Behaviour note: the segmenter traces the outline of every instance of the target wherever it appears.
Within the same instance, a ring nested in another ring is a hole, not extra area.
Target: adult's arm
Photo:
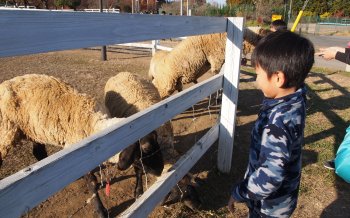
[[[335,56],[335,59],[344,63],[349,64],[350,64],[350,48],[346,48],[345,51],[345,53],[341,52],[338,51]]]
[[[345,53],[346,49],[342,47],[329,47],[325,48],[320,48],[318,52],[317,52],[314,54],[322,57],[327,60],[330,60],[335,59],[337,53],[339,53],[340,56],[342,54],[340,53]],[[339,58],[343,59],[342,57]],[[340,61],[342,61],[341,59]]]

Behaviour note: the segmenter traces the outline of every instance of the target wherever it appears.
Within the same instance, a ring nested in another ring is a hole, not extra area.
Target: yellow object
[[[330,12],[326,12],[322,14],[321,13],[320,18],[328,18],[332,15],[331,14]]]
[[[282,19],[282,15],[279,15],[273,14],[271,20],[271,21],[280,20]]]
[[[302,16],[303,12],[303,10],[299,11],[299,13],[291,29],[291,32],[294,32],[296,28],[296,27],[300,20]]]

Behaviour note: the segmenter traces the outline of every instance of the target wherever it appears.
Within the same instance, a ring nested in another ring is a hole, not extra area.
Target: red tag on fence
[[[105,192],[106,196],[108,196],[109,198],[110,192],[110,184],[108,181],[106,184]]]

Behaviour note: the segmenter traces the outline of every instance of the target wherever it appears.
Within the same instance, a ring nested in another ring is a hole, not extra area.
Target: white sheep
[[[160,95],[154,85],[149,81],[136,74],[134,74],[127,72],[120,72],[115,76],[110,78],[105,85],[105,104],[108,109],[112,117],[128,117],[153,105],[161,101]],[[180,156],[173,147],[173,129],[171,123],[167,122],[156,130],[160,147],[161,147],[164,159],[164,171],[168,171],[170,169]],[[180,183],[184,183],[186,189],[192,189],[187,187],[190,183],[188,179],[190,176],[186,176]],[[136,196],[141,195],[143,190],[140,189]],[[194,207],[196,203],[189,202],[190,206]],[[142,188],[142,176],[139,181]]]
[[[193,82],[193,83],[197,83],[197,79],[209,70],[214,74],[217,74],[220,70],[225,60],[226,33],[219,33],[215,34],[212,34],[193,36],[187,38],[181,42],[170,52],[160,51],[155,53],[150,62],[149,76],[152,80],[152,82],[158,90],[162,99],[167,97],[172,94],[175,90],[180,91],[182,90],[182,85]],[[247,29],[244,32],[244,40],[255,46],[260,39],[259,34],[251,30]],[[250,51],[248,46],[243,46],[243,50],[248,50],[246,53]]]
[[[2,158],[6,155],[11,146],[14,142],[19,140],[19,132],[21,131],[29,138],[38,143],[55,145],[63,148],[79,141],[84,138],[120,121],[118,118],[108,118],[101,108],[97,108],[95,101],[91,97],[79,93],[67,84],[56,78],[45,75],[28,74],[30,75],[19,76],[0,84],[0,98],[1,124],[0,133],[2,136],[0,139],[0,150]]]
[[[94,99],[87,95],[78,93],[75,89],[57,78],[45,75],[29,74],[30,75],[19,76],[0,84],[0,160],[2,161],[10,150],[21,137],[26,136],[37,144],[41,145],[49,144],[63,148],[70,146],[75,143],[114,124],[118,123],[122,118],[109,118],[102,107],[97,106]],[[134,163],[135,156],[141,156],[139,143],[135,143],[110,159],[108,161],[117,162],[119,169],[124,170]],[[96,194],[95,202],[99,215],[104,217],[105,213],[104,208],[99,198],[97,190],[97,180],[91,172],[86,178],[89,183],[90,190]],[[39,160],[46,157],[46,151],[36,151],[43,146],[32,148],[35,155]],[[142,151],[144,156],[149,155],[149,153]],[[159,163],[163,163],[162,156]],[[158,174],[162,173],[163,167],[162,168]],[[158,147],[153,150],[160,150]],[[37,155],[39,153],[44,156]]]
[[[153,79],[152,82],[159,91],[161,98],[164,98],[170,95],[176,90],[181,91],[182,89],[182,84],[190,83],[192,82],[197,83],[197,79],[210,69],[212,73],[218,73],[224,61],[225,46],[226,34],[219,33],[217,34],[211,34],[189,37],[181,42],[171,51],[167,53],[163,52],[159,55],[155,54],[151,61],[152,65],[149,71],[149,76]]]
[[[153,105],[161,101],[160,95],[154,85],[147,80],[138,75],[127,72],[120,72],[115,76],[110,78],[107,82],[105,86],[105,106],[107,107],[108,111],[112,117],[128,117]],[[158,128],[156,130],[159,144],[166,145],[172,147],[173,145],[173,131],[172,126],[170,122],[166,122],[165,124]]]

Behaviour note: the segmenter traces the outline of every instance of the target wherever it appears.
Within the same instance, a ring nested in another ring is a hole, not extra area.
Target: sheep
[[[260,40],[262,38],[271,32],[270,30],[259,27],[249,27],[244,30],[244,40],[242,46],[242,59],[241,63],[244,65],[246,65],[247,61],[247,55],[250,53],[252,53],[255,47]]]
[[[209,70],[214,74],[217,74],[220,70],[225,60],[226,33],[217,33],[215,34],[211,34],[188,37],[177,45],[172,51],[168,52],[161,51],[155,53],[150,62],[149,77],[158,90],[162,99],[167,97],[172,94],[175,90],[182,91],[182,85],[193,82],[193,83],[197,83],[197,79]],[[261,37],[253,31],[246,29],[244,32],[244,39],[248,42],[254,45],[259,41]],[[246,45],[244,49],[249,49]]]
[[[225,45],[226,35],[222,33],[212,34],[188,37],[180,43],[170,52],[162,52],[162,55],[157,55],[157,51],[151,62],[153,66],[149,69],[149,77],[153,78],[152,82],[158,90],[162,99],[167,97],[172,94],[175,90],[182,91],[182,84],[186,84],[192,82],[197,83],[197,79],[210,69],[213,74],[218,73],[224,61]]]
[[[111,118],[106,114],[106,110],[95,103],[94,99],[87,95],[79,93],[73,88],[59,79],[47,75],[30,74],[22,76],[19,76],[4,82],[0,84],[0,166],[2,161],[6,156],[8,152],[24,135],[34,142],[33,149],[33,153],[39,161],[47,156],[46,150],[42,151],[45,144],[49,144],[63,148],[69,147],[73,144],[88,136],[98,132],[109,126],[113,125],[125,118]],[[140,156],[146,156],[155,150],[159,150],[159,146],[154,148],[147,140],[141,141],[130,146],[108,160],[108,162],[116,163],[119,170],[124,170],[134,163],[134,159]],[[97,192],[97,178],[91,173],[84,177],[88,182],[89,188],[95,195],[94,202],[99,216],[104,217],[105,211]],[[157,171],[159,176],[163,169],[162,165],[163,161],[162,156],[150,157],[157,167],[154,169],[150,166],[147,160],[144,161],[145,169],[151,171]]]
[[[110,78],[107,82],[105,86],[105,105],[109,112],[112,117],[128,117],[153,105],[161,100],[157,90],[151,83],[144,79],[134,74],[127,72],[120,72],[115,76]],[[171,123],[167,122],[155,131],[151,132],[157,138],[157,142],[164,148],[166,146],[173,147],[173,131]],[[142,184],[142,173],[139,177],[138,190],[135,190],[135,197],[139,196],[143,193]]]
[[[154,85],[149,81],[136,74],[134,74],[127,72],[120,72],[115,76],[110,78],[105,85],[105,105],[112,117],[125,117],[130,116],[151,106],[161,101],[160,95]],[[156,130],[159,143],[161,147],[164,158],[165,165],[164,166],[164,171],[166,171],[172,167],[179,155],[173,148],[173,130],[170,122],[166,122],[165,124]],[[140,189],[136,196],[142,194],[142,190]],[[191,204],[197,206],[196,202],[188,202]],[[142,176],[139,181],[142,187]],[[187,185],[190,183],[186,180],[183,180]],[[184,177],[188,179],[188,176]]]

